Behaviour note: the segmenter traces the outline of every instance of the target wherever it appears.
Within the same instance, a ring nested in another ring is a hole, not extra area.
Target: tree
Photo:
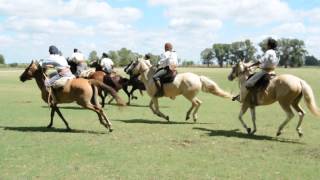
[[[227,61],[230,58],[231,54],[231,50],[230,52],[231,46],[230,44],[213,44],[213,47],[215,58],[217,58],[219,66],[222,67],[223,67],[223,63]]]
[[[95,61],[99,59],[97,55],[97,53],[94,49],[94,51],[91,51],[89,55],[88,59],[90,62]]]
[[[318,59],[313,56],[306,56],[305,59],[305,65],[308,66],[315,66],[320,65],[320,63]]]
[[[182,66],[193,66],[194,65],[194,61],[190,60],[185,60],[182,62]]]
[[[112,59],[112,62],[113,60],[115,66],[118,66],[119,65],[120,57],[117,51],[109,51],[108,54],[110,59]]]
[[[215,56],[214,50],[210,48],[207,48],[203,50],[200,55],[201,55],[202,62],[203,64],[207,64],[208,68],[209,66],[212,62],[212,61]]]
[[[306,48],[305,50],[305,45],[303,40],[293,39],[287,39],[283,38],[279,40],[278,41],[278,49],[280,54],[280,58],[279,65],[284,65],[286,69],[288,66],[293,67],[299,66],[297,67],[299,67],[303,65],[304,58],[307,53]]]
[[[119,66],[124,66],[128,64],[129,64],[129,62],[135,59],[140,56],[138,53],[135,53],[130,50],[125,48],[121,48],[118,52],[119,58]]]
[[[256,48],[255,48],[250,40],[246,40],[244,41],[233,42],[230,47],[231,57],[229,57],[230,64],[232,64],[239,60],[245,60],[245,62],[247,62],[251,60],[255,60],[255,56],[254,55],[256,51]]]
[[[5,59],[3,55],[1,53],[0,55],[0,64],[5,64]]]

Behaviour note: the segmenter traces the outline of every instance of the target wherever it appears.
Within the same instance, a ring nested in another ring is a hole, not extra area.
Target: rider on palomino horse
[[[75,48],[73,53],[70,58],[70,60],[74,62],[77,66],[76,68],[76,72],[75,74],[77,77],[80,76],[81,73],[88,69],[88,67],[85,61],[85,58],[83,54]]]
[[[251,90],[255,88],[256,83],[263,77],[268,74],[271,75],[275,76],[275,71],[274,71],[277,66],[279,62],[279,59],[276,54],[277,42],[277,41],[271,38],[270,37],[267,41],[267,50],[263,56],[263,57],[259,59],[257,63],[252,64],[249,68],[256,66],[260,66],[258,67],[262,70],[261,71],[254,74],[246,81],[245,87],[241,92],[239,97],[239,95],[234,97],[233,100],[237,100],[241,102],[244,102],[248,94]]]
[[[177,58],[178,60],[177,55],[173,49],[172,51],[173,47],[171,43],[165,43],[164,50],[165,48],[165,52],[160,56],[160,60],[158,64],[158,68],[156,73],[154,74],[153,79],[157,88],[157,93],[153,96],[157,97],[161,97],[164,95],[162,86],[163,86],[160,80],[165,77],[173,74],[176,73],[176,67],[178,63]]]

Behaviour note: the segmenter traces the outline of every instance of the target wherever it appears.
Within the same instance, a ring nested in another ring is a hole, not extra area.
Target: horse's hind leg
[[[279,102],[279,103],[284,111],[286,112],[287,116],[285,120],[279,127],[276,135],[278,136],[281,135],[283,129],[287,124],[294,116],[294,115],[290,106],[290,104],[281,102]]]
[[[100,108],[91,104],[88,104],[88,103],[84,105],[80,104],[82,106],[97,113],[100,123],[101,124],[107,128],[111,132],[112,130],[110,121],[108,120],[103,112],[102,108]],[[106,122],[103,121],[105,120]]]
[[[58,114],[64,123],[67,128],[67,130],[71,130],[71,129],[68,124],[67,122],[60,111],[58,107],[55,107],[55,110]]]
[[[196,104],[195,110],[193,112],[193,119],[195,123],[197,120],[197,112],[202,103],[198,98],[194,98],[193,102],[194,100]]]
[[[296,128],[296,129],[300,138],[301,136],[302,138],[303,134],[301,126],[303,119],[303,118],[305,114],[304,110],[300,107],[299,102],[302,96],[300,96],[292,103],[292,107],[298,112],[299,118],[298,124]]]
[[[255,107],[250,107],[251,116],[253,125],[253,129],[252,132],[249,133],[253,134],[257,131],[256,124],[256,118]]]

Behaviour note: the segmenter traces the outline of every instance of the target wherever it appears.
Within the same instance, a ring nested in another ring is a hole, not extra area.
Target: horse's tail
[[[320,111],[318,107],[317,106],[312,89],[309,84],[308,84],[303,80],[300,81],[302,88],[302,93],[304,97],[305,102],[308,108],[312,113],[313,114],[316,116],[320,116]]]
[[[107,85],[100,81],[94,79],[90,79],[89,82],[89,83],[94,85],[106,91],[111,94],[111,95],[116,101],[118,105],[124,106],[125,104],[125,102],[120,98],[115,90],[111,87]]]
[[[208,78],[204,76],[200,76],[200,80],[202,84],[202,91],[206,92],[211,93],[220,97],[226,98],[230,98],[233,96],[230,93],[223,90],[213,81]]]

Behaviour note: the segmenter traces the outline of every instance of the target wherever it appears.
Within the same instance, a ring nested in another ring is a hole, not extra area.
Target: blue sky
[[[73,48],[78,48],[87,55],[94,49],[100,54],[105,51],[116,50],[126,47],[136,52],[161,54],[164,42],[172,42],[179,56],[183,59],[199,61],[201,50],[207,47],[211,47],[213,43],[228,43],[248,39],[257,44],[265,38],[271,36],[275,38],[298,38],[304,40],[309,53],[320,58],[320,0],[314,0],[182,0],[66,0],[35,0],[31,3],[27,0],[0,0],[0,53],[4,55],[7,63],[18,62],[28,62],[33,59],[45,58],[48,54],[48,47],[54,43],[66,56],[70,56]]]

